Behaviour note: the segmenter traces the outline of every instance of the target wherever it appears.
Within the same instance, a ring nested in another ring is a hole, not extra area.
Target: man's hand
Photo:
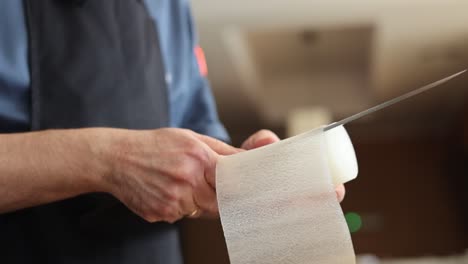
[[[217,215],[218,211],[215,190],[215,166],[219,155],[229,155],[242,151],[213,138],[201,135],[189,130],[168,128],[142,131],[106,128],[55,130],[13,134],[0,134],[0,200],[0,214],[64,199],[91,192],[106,192],[115,196],[134,212],[150,222],[161,221],[173,222],[185,216],[198,217],[202,215]]]
[[[274,143],[280,140],[276,134],[269,130],[261,130],[250,136],[247,140],[246,139],[240,148],[248,150],[264,146],[270,144]],[[344,185],[338,185],[335,190],[336,192],[337,198],[340,202],[344,199],[345,193],[345,189]]]
[[[150,222],[161,221],[174,222],[186,216],[197,217],[202,215],[209,216],[218,216],[218,210],[215,189],[215,168],[219,155],[229,155],[241,151],[211,137],[198,134],[192,131],[183,129],[168,128],[149,131],[120,131],[121,135],[115,137],[120,138],[116,143],[111,145],[110,158],[113,168],[107,179],[107,191],[111,193],[137,214]]]

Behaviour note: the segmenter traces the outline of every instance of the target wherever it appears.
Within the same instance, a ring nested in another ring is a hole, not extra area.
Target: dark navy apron
[[[137,129],[153,129],[168,125],[168,102],[163,64],[157,30],[142,1],[132,0],[25,0],[26,13],[29,37],[31,83],[32,131],[56,128],[107,127]],[[59,202],[19,211],[2,216],[0,252],[4,252],[0,258],[0,263],[131,263],[182,264],[177,227],[166,223],[149,224],[132,213],[113,197],[105,194],[90,194]]]

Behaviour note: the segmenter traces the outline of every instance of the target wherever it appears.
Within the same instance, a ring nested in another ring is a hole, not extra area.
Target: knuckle
[[[202,151],[202,148],[199,142],[195,140],[187,140],[184,145],[185,151],[187,155],[197,157],[199,156],[201,151]]]
[[[210,163],[214,158],[212,152],[210,151],[211,147],[205,144],[197,139],[189,140],[184,144],[184,156],[183,160],[184,164],[189,164],[195,162],[201,165]],[[219,146],[224,143],[218,140],[210,144]]]
[[[200,171],[202,167],[197,161],[188,158],[180,161],[178,166],[176,166],[173,170],[173,178],[176,180],[184,183],[193,184],[196,175],[203,173]]]
[[[191,156],[194,157],[196,163],[197,162],[199,166],[204,166],[202,167],[209,166],[216,158],[216,156],[212,154],[214,153],[208,149],[210,148],[198,147],[197,149],[192,151]]]

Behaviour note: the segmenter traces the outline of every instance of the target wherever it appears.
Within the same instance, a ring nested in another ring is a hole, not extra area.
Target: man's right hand
[[[110,173],[103,178],[103,190],[112,194],[138,215],[150,222],[163,221],[174,222],[185,216],[195,213],[192,217],[197,217],[202,215],[211,216],[217,216],[218,210],[215,189],[215,169],[219,155],[228,155],[237,153],[239,150],[213,138],[198,134],[190,130],[171,128],[144,131],[114,130],[107,131],[111,140],[107,147],[107,152],[111,167]]]

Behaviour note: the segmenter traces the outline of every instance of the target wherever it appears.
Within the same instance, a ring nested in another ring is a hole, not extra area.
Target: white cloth
[[[230,258],[232,264],[284,264],[337,263],[341,264],[356,263],[350,234],[334,190],[327,158],[324,132],[319,129],[268,146],[234,155],[221,158],[217,166],[217,192],[222,224]]]

